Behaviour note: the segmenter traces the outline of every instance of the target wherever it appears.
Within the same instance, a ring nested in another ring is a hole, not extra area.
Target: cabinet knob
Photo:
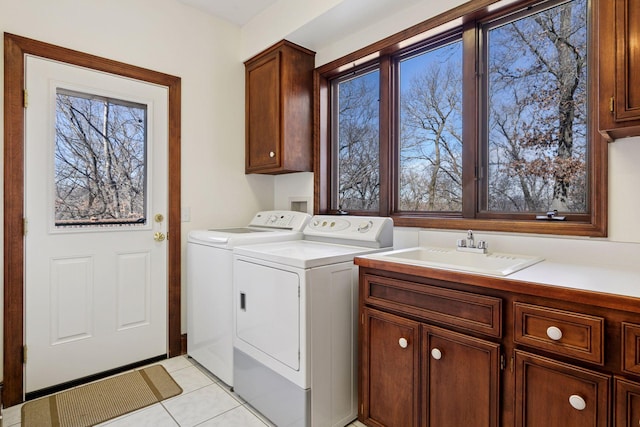
[[[269,153],[269,157],[272,158],[276,157],[275,156],[275,152],[271,151]]]
[[[398,342],[400,347],[403,348],[407,348],[408,346],[408,342],[406,338],[400,338]]]
[[[442,356],[442,352],[437,348],[433,348],[431,351],[431,356],[436,360],[440,360]]]
[[[574,409],[581,411],[585,409],[586,407],[586,403],[585,401],[581,396],[577,395],[571,395],[569,398],[569,402]]]
[[[552,340],[557,341],[561,339],[562,337],[562,332],[559,328],[554,326],[550,326],[547,330],[546,332],[548,337]]]

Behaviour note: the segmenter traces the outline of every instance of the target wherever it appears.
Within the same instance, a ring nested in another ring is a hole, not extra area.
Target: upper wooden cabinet
[[[599,5],[599,123],[600,133],[610,141],[618,138],[640,135],[640,41],[640,0],[600,0]]]
[[[312,133],[312,124],[313,74],[315,53],[285,40],[275,45],[245,62],[246,92],[246,130],[245,173],[254,173],[275,174],[306,171],[312,171],[313,150]]]

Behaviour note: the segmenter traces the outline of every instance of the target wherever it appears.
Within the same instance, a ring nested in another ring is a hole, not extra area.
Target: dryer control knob
[[[363,233],[368,231],[373,226],[373,222],[371,221],[367,221],[369,222],[362,222],[358,227],[358,231]]]

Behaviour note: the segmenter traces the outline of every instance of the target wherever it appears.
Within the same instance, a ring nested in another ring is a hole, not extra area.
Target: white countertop
[[[507,280],[546,285],[593,292],[604,293],[629,297],[640,298],[640,260],[634,265],[623,266],[619,265],[597,265],[598,260],[589,260],[593,264],[564,262],[555,260],[545,260],[505,276],[475,273],[471,271],[435,267],[416,261],[386,256],[385,252],[362,256],[362,258],[400,264],[453,272]]]
[[[583,290],[620,295],[640,298],[640,259],[634,268],[624,269],[617,266],[613,267],[590,265],[573,264],[548,261],[544,261],[506,276],[510,280],[523,281]]]

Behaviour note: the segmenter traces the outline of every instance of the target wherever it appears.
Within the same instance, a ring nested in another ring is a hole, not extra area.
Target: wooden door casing
[[[181,187],[180,174],[181,155],[180,144],[181,114],[181,79],[177,77],[11,34],[5,33],[4,40],[5,69],[4,122],[4,337],[2,401],[4,408],[23,402],[23,389],[24,287],[24,97],[23,89],[24,75],[24,56],[28,54],[153,83],[167,87],[169,94],[169,137],[168,145],[169,197],[167,214],[169,239],[168,244],[168,353],[169,357],[179,355],[182,349],[181,330],[181,233],[180,210]]]

